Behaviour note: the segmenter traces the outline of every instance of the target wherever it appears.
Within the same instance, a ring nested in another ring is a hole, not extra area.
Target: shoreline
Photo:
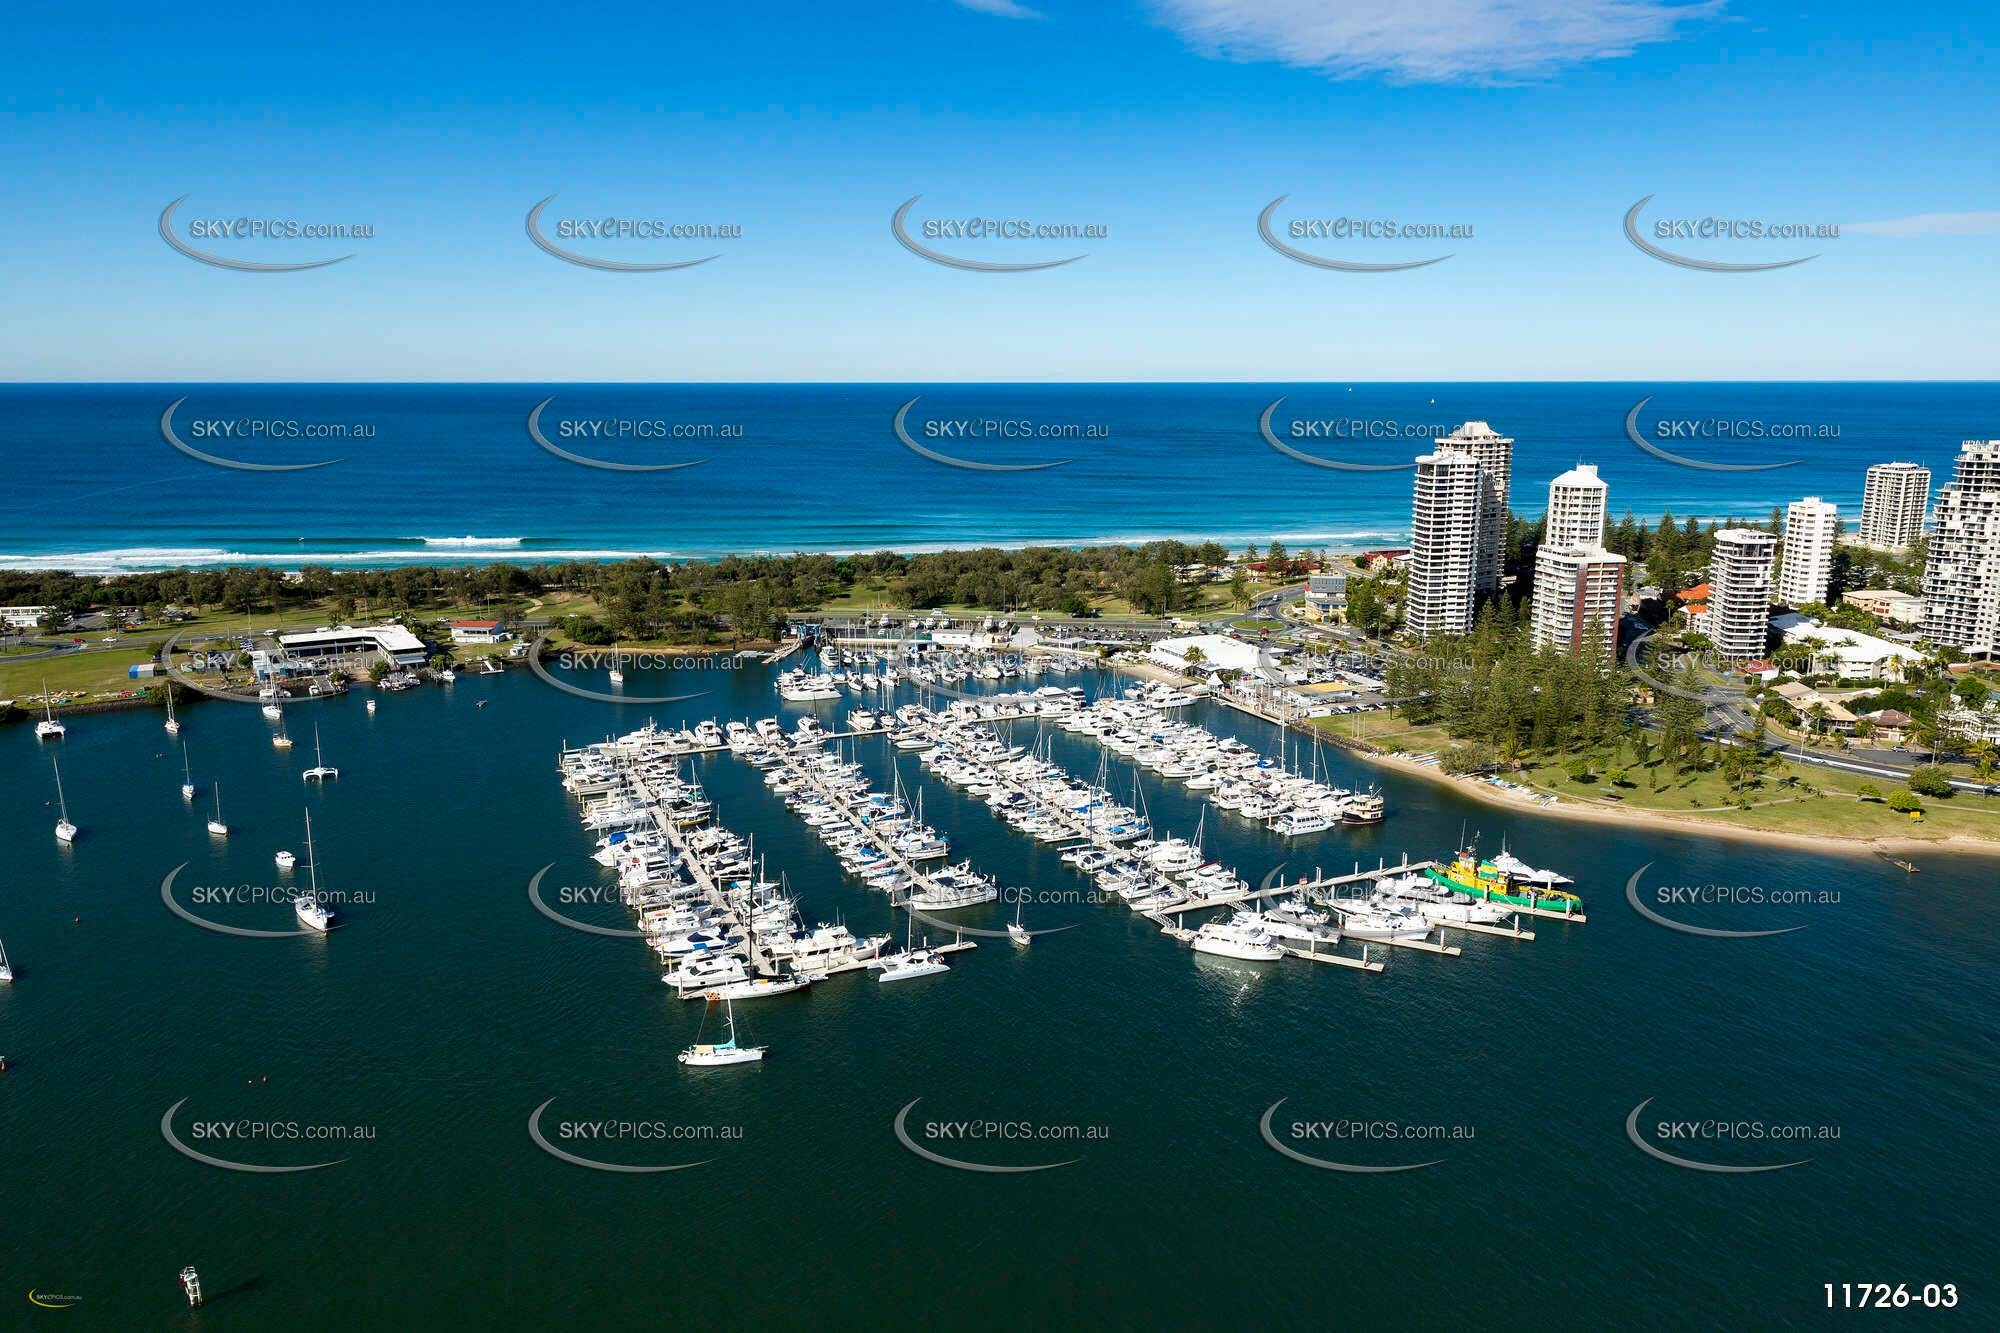
[[[1559,796],[1550,804],[1531,803],[1475,780],[1444,774],[1440,768],[1380,749],[1371,744],[1314,728],[1326,741],[1356,758],[1445,786],[1482,803],[1526,815],[1585,822],[1609,823],[1644,830],[1705,834],[1797,849],[1831,850],[1845,855],[1866,856],[1924,850],[1959,852],[2000,857],[2000,838],[1980,838],[1957,833],[1928,837],[1880,835],[1864,838],[1752,828],[1698,816],[1643,809],[1582,804]],[[1112,660],[1115,670],[1182,688],[1193,683],[1186,677],[1155,664]]]
[[[1799,849],[1819,849],[1860,856],[1919,850],[1952,850],[2000,857],[2000,839],[1983,839],[1956,833],[1934,837],[1878,836],[1861,838],[1750,828],[1700,817],[1648,810],[1591,806],[1558,797],[1552,805],[1535,804],[1506,794],[1476,780],[1445,774],[1434,766],[1423,765],[1405,757],[1341,741],[1343,750],[1361,759],[1448,786],[1478,801],[1520,813],[1583,822],[1611,823],[1636,828],[1707,834]]]

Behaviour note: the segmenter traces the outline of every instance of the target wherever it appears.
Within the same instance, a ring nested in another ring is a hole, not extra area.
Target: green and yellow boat
[[[1478,900],[1557,912],[1581,912],[1584,903],[1578,895],[1555,885],[1573,882],[1553,872],[1537,870],[1504,853],[1493,861],[1480,860],[1474,851],[1460,851],[1446,866],[1429,868],[1424,874],[1431,882],[1454,893]]]

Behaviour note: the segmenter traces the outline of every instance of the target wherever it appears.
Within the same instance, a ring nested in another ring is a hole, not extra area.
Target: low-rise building
[[[1799,714],[1801,728],[1818,733],[1851,734],[1857,721],[1856,716],[1842,705],[1802,682],[1787,681],[1772,687],[1770,692],[1788,703]]]
[[[2000,704],[1990,699],[1977,709],[1969,705],[1961,705],[1944,713],[1944,720],[1965,740],[2000,745]]]
[[[1851,679],[1902,680],[1904,664],[1921,659],[1922,654],[1910,646],[1856,631],[1826,626],[1795,612],[1773,617],[1770,627],[1780,635],[1786,650],[1780,656],[1793,661],[1809,656],[1813,670]]]
[[[1246,673],[1255,670],[1265,659],[1268,649],[1224,635],[1206,634],[1159,640],[1150,646],[1147,657],[1155,663],[1177,672],[1205,677],[1209,672],[1232,670]]]
[[[32,630],[40,627],[42,618],[50,613],[52,608],[45,606],[24,606],[0,606],[0,619],[8,628]]]
[[[489,644],[503,642],[509,637],[503,621],[497,620],[452,619],[449,624],[452,643]]]
[[[378,656],[393,666],[420,666],[427,660],[427,649],[422,640],[402,625],[385,624],[365,627],[345,626],[279,634],[277,639],[286,656],[299,661]]]
[[[1323,614],[1331,608],[1344,605],[1346,601],[1347,577],[1341,574],[1313,574],[1308,576],[1305,600],[1306,605],[1314,611]]]
[[[1924,600],[1919,596],[1892,589],[1862,589],[1843,594],[1843,602],[1869,614],[1904,625],[1913,626],[1921,623],[1924,615]]]
[[[1878,743],[1892,746],[1901,745],[1906,739],[1914,721],[1909,715],[1898,710],[1885,708],[1862,714],[1861,719],[1869,724],[1872,738]]]

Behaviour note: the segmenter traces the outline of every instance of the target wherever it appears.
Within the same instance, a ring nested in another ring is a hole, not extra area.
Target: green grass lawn
[[[1741,827],[1810,836],[1941,838],[1956,835],[2000,841],[2000,799],[1959,792],[1948,798],[1924,798],[1923,819],[1914,821],[1877,800],[1859,800],[1859,789],[1870,782],[1885,795],[1901,784],[1808,765],[1781,763],[1762,774],[1757,785],[1732,790],[1716,770],[1684,774],[1657,764],[1641,770],[1622,749],[1614,759],[1596,756],[1588,782],[1573,781],[1564,761],[1532,763],[1519,771],[1504,773],[1507,780],[1580,803],[1695,817]],[[1456,742],[1438,726],[1415,727],[1386,711],[1313,720],[1315,726],[1328,734],[1365,739],[1393,753],[1441,752]],[[1617,788],[1617,802],[1601,799],[1611,767],[1625,767],[1629,785]]]

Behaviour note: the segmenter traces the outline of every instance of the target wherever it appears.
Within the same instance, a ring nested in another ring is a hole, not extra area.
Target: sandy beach
[[[1916,850],[1950,850],[2000,856],[2000,841],[1955,834],[1930,837],[1886,836],[1859,838],[1747,828],[1697,816],[1586,804],[1560,798],[1546,805],[1498,789],[1476,780],[1448,775],[1435,766],[1349,743],[1343,748],[1359,758],[1449,786],[1476,800],[1527,815],[1655,829],[1668,826],[1694,833],[1761,843],[1865,855]]]

